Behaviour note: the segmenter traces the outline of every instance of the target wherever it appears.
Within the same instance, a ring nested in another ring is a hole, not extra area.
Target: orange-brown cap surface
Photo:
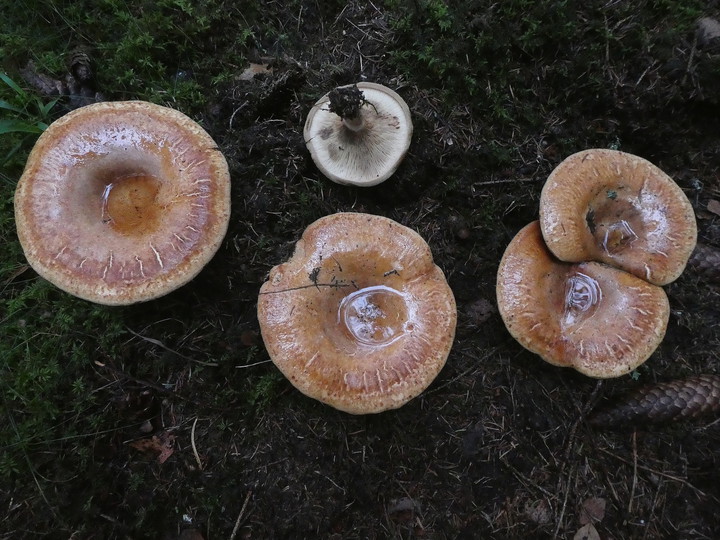
[[[590,149],[573,154],[562,162],[550,175],[542,191],[540,202],[540,218],[543,235],[548,247],[559,259],[570,262],[595,260],[618,267],[657,285],[663,285],[673,281],[681,274],[696,243],[697,231],[693,209],[680,187],[666,174],[647,160],[631,154],[607,149]]]
[[[365,97],[356,125],[351,125],[329,109],[330,99],[329,93],[316,102],[307,117],[304,129],[304,137],[312,158],[320,171],[328,178],[336,183],[363,186],[373,186],[389,178],[395,171],[406,154],[412,138],[413,126],[408,106],[396,92],[382,85],[368,82],[361,82],[356,85]]]
[[[211,138],[198,124],[176,110],[140,101],[99,103],[78,109],[57,120],[41,135],[31,153],[15,193],[15,214],[18,236],[29,263],[41,276],[67,292],[97,303],[115,305],[145,301],[167,293],[191,280],[213,256],[225,235],[230,214],[230,180],[226,161]]]
[[[596,262],[573,264],[558,261],[545,246],[538,220],[521,229],[508,246],[501,261],[497,276],[497,296],[499,311],[511,335],[526,348],[553,365],[571,367],[588,376],[599,378],[615,377],[628,373],[644,362],[655,350],[664,336],[669,315],[669,305],[664,290],[624,271]]]
[[[445,363],[453,342],[456,323],[456,308],[454,298],[441,270],[434,264],[429,246],[416,232],[387,218],[362,213],[338,213],[319,219],[307,228],[288,261],[272,269],[259,294],[258,315],[262,336],[271,359],[296,388],[307,395],[336,408],[354,414],[374,413],[399,407],[422,392],[434,379]]]

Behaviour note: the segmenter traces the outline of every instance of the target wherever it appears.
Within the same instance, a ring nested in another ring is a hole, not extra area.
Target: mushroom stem
[[[364,128],[365,124],[364,118],[362,114],[358,114],[357,116],[353,118],[343,117],[342,120],[344,127],[351,131],[355,132],[359,132]]]
[[[335,89],[329,93],[329,110],[342,118],[343,124],[346,128],[354,132],[360,131],[364,126],[365,123],[363,118],[362,107],[365,102],[364,93],[355,85],[350,86],[340,87]]]
[[[326,177],[337,183],[368,187],[384,181],[394,173],[407,151],[412,137],[412,123],[409,109],[403,99],[389,88],[374,83],[360,82],[355,85],[338,87],[323,96],[310,110],[303,131],[304,140],[315,164]]]

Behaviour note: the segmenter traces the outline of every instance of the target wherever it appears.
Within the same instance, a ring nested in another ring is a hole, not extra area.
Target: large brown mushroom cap
[[[306,229],[291,258],[271,271],[259,294],[258,315],[263,340],[272,360],[295,387],[307,395],[341,410],[355,414],[374,413],[399,407],[422,392],[433,380],[445,364],[454,338],[456,322],[456,308],[454,298],[441,270],[434,264],[429,246],[416,232],[387,218],[359,213],[338,213],[319,219]]]
[[[570,262],[594,260],[603,262],[625,270],[654,284],[663,285],[673,281],[681,274],[696,243],[697,231],[693,209],[685,194],[671,178],[657,167],[643,158],[619,151],[603,149],[591,149],[576,153],[563,161],[550,175],[542,191],[540,202],[540,218],[543,235],[548,247],[559,259]]]
[[[304,129],[304,139],[314,161],[320,171],[328,178],[336,183],[363,186],[373,186],[387,179],[394,173],[408,150],[412,137],[413,127],[409,109],[404,100],[394,91],[382,85],[368,82],[359,82],[356,86],[365,95],[357,124],[351,128],[344,119],[330,110],[330,92],[318,100],[307,117]]]
[[[18,235],[28,261],[41,276],[67,292],[96,303],[116,305],[145,301],[167,293],[191,280],[213,256],[225,235],[230,215],[230,181],[227,163],[211,137],[196,123],[179,111],[145,102],[129,101],[99,103],[78,109],[57,120],[41,135],[31,153],[15,194],[15,215]]]
[[[628,373],[644,362],[655,350],[664,336],[669,316],[669,304],[664,290],[624,271],[596,262],[573,264],[558,261],[545,246],[538,221],[534,221],[521,230],[509,244],[502,258],[497,276],[497,298],[500,313],[511,335],[526,348],[553,365],[571,367],[588,376],[599,378],[615,377]]]

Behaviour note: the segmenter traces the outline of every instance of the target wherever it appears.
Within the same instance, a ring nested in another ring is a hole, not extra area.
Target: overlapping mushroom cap
[[[98,103],[78,109],[57,120],[41,135],[31,153],[15,194],[15,214],[18,236],[29,263],[41,276],[71,294],[102,304],[127,304],[148,300],[167,293],[191,280],[215,254],[226,232],[230,211],[230,181],[227,163],[211,137],[195,122],[176,110],[140,101]]]
[[[313,160],[322,173],[336,183],[363,186],[373,186],[387,179],[394,173],[408,150],[412,137],[413,127],[408,106],[396,92],[382,85],[368,82],[361,82],[352,87],[342,87],[335,91],[354,90],[354,86],[361,92],[354,94],[360,108],[350,116],[343,116],[344,112],[331,110],[331,97],[338,94],[328,93],[315,103],[308,116],[304,128],[304,138]]]
[[[542,191],[540,202],[540,220],[544,239],[551,251],[561,260],[575,262],[596,260],[621,268],[654,284],[663,285],[673,281],[682,273],[696,243],[697,231],[695,217],[691,204],[678,185],[665,173],[647,160],[631,154],[609,149],[590,149],[573,154],[562,162],[550,175]]]
[[[270,357],[294,386],[307,395],[341,410],[355,414],[373,413],[399,407],[422,392],[433,380],[445,364],[454,338],[456,322],[456,308],[454,298],[441,270],[435,265],[428,245],[416,232],[387,218],[361,213],[338,213],[320,219],[306,228],[290,260],[272,269],[259,294],[258,315],[262,336]]]
[[[573,368],[588,376],[599,378],[615,377],[628,373],[644,362],[655,350],[664,337],[669,315],[669,304],[664,290],[629,273],[598,262],[571,264],[557,260],[546,247],[538,221],[534,221],[522,229],[509,244],[502,258],[497,275],[497,296],[499,311],[511,335],[525,347],[551,364]]]

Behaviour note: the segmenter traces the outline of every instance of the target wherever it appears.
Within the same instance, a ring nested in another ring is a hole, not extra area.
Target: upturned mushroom
[[[571,367],[588,376],[598,378],[616,377],[628,373],[646,361],[663,339],[669,316],[669,304],[664,290],[629,273],[597,262],[565,263],[555,258],[545,245],[538,220],[520,230],[507,247],[499,267],[496,287],[499,312],[511,335],[522,345],[553,365]]]
[[[595,260],[618,267],[657,285],[664,285],[677,279],[684,269],[696,243],[697,231],[695,217],[691,204],[679,186],[665,173],[647,160],[631,154],[609,149],[590,149],[571,155],[553,170],[542,190],[540,201],[540,222],[544,239],[551,252],[562,261],[575,262]]]
[[[102,304],[119,305],[145,301],[165,294],[190,281],[216,253],[226,232],[230,213],[230,180],[227,163],[211,137],[195,122],[176,110],[140,101],[98,103],[77,109],[54,122],[39,138],[29,157],[15,194],[15,216],[18,236],[28,261],[38,274],[65,291],[82,298]]]
[[[354,414],[375,413],[399,407],[421,393],[435,378],[446,362],[455,335],[456,309],[454,298],[441,270],[434,263],[429,246],[416,232],[388,218],[360,213],[338,213],[319,219],[306,229],[288,261],[273,268],[259,293],[258,316],[262,336],[270,358],[295,387],[308,396],[346,412]]]
[[[413,127],[408,106],[396,92],[382,85],[368,82],[361,82],[354,85],[340,87],[323,96],[312,108],[306,120],[304,131],[304,138],[313,160],[320,171],[328,178],[336,183],[363,186],[373,186],[387,179],[394,173],[408,150],[412,137]]]

